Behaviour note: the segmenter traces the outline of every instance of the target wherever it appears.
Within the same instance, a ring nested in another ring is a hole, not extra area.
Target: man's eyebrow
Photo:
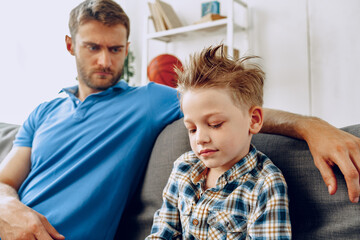
[[[100,45],[93,42],[89,42],[85,41],[84,40],[83,45]]]
[[[123,45],[117,45],[113,46],[109,46],[108,48],[125,48],[125,46]]]
[[[101,46],[101,44],[96,44],[98,43],[84,41],[83,44],[86,45],[90,45]],[[125,45],[115,45],[113,46],[108,46],[108,48],[125,48]]]

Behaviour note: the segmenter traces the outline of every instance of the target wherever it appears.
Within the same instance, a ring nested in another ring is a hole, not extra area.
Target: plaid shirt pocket
[[[237,213],[232,213],[225,211],[210,211],[209,214],[207,223],[209,224],[209,236],[208,234],[209,239],[245,239],[247,230],[247,219],[244,215]]]

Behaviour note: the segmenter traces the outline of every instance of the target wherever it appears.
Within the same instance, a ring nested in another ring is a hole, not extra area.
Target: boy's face
[[[253,121],[252,110],[242,110],[233,101],[228,90],[221,88],[206,88],[204,89],[193,89],[185,92],[182,98],[182,108],[184,115],[184,124],[188,130],[191,147],[194,152],[205,165],[209,168],[216,169],[222,172],[226,171],[245,156],[249,151],[251,137],[254,132],[252,130],[254,124]],[[257,108],[261,113],[261,108]],[[262,114],[260,117],[262,123]]]

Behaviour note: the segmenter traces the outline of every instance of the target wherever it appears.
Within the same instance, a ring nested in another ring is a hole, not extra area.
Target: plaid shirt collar
[[[223,188],[226,184],[231,182],[252,171],[256,167],[257,163],[257,151],[255,147],[251,143],[249,153],[243,158],[239,161],[231,168],[219,177],[217,181],[216,188]],[[198,159],[198,162],[193,166],[193,170],[190,177],[191,181],[196,185],[200,183],[200,187],[204,184],[208,170],[208,169],[202,161]]]

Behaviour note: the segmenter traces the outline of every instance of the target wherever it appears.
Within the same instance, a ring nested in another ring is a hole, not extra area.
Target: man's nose
[[[111,67],[111,58],[110,53],[106,50],[99,52],[98,62],[98,66],[99,65],[104,68],[108,68]]]

